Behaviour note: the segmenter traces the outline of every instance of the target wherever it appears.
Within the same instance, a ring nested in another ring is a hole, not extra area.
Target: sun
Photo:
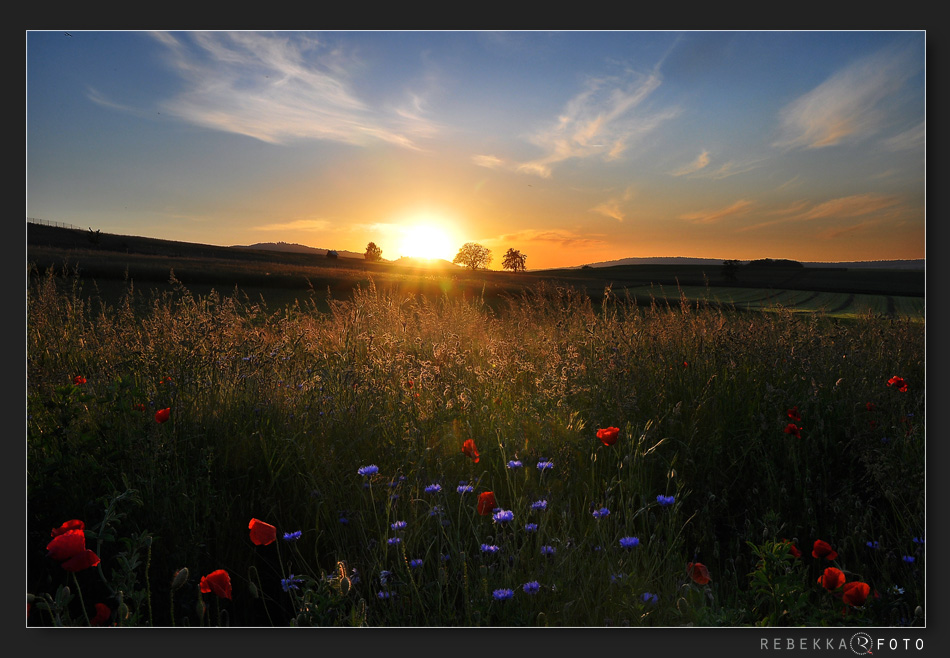
[[[412,225],[406,228],[400,247],[400,256],[407,257],[429,259],[443,259],[451,261],[454,257],[455,251],[454,246],[445,230],[434,224],[428,223]]]

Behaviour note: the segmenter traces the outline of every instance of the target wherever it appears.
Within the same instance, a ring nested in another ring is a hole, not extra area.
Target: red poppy
[[[701,585],[705,585],[712,581],[707,569],[706,566],[701,563],[694,563],[690,562],[687,566],[688,573],[694,582]]]
[[[834,560],[838,555],[827,542],[820,540],[815,540],[813,547],[812,556],[816,558],[824,558],[828,560]]]
[[[875,411],[876,407],[877,406],[873,403],[870,402],[866,403],[866,410],[870,412]]]
[[[168,421],[170,417],[170,408],[166,408],[160,410],[156,412],[155,417],[155,421],[160,424]]]
[[[800,550],[793,543],[788,540],[783,540],[783,543],[789,545],[789,550],[791,555],[796,558],[800,558],[802,554]]]
[[[59,562],[64,570],[75,572],[98,565],[100,560],[94,552],[85,548],[85,541],[84,530],[80,528],[73,528],[54,536],[47,546],[47,556]],[[66,523],[75,523],[74,520]]]
[[[111,609],[103,603],[95,603],[96,613],[94,617],[90,621],[91,626],[102,626],[107,624],[111,617]]]
[[[905,379],[897,376],[893,376],[887,381],[887,385],[895,387],[901,392],[906,392],[908,389],[908,385]]]
[[[276,540],[276,528],[272,525],[254,518],[249,522],[250,536],[251,541],[256,545],[268,545]]]
[[[199,584],[200,593],[213,593],[222,598],[231,599],[232,589],[229,574],[224,569],[218,569],[201,578]]]
[[[596,437],[600,439],[605,446],[612,446],[617,442],[619,435],[619,428],[613,427],[609,427],[604,429],[598,429]]]
[[[52,529],[51,536],[54,537],[64,534],[71,530],[83,530],[85,526],[83,521],[76,519],[74,519],[63,523],[59,528]]]
[[[784,433],[790,434],[800,439],[801,437],[801,429],[794,424],[790,423],[784,428]]]
[[[73,382],[74,385],[81,385],[86,383],[87,382],[86,378],[80,375],[78,375],[74,377]]]
[[[787,416],[791,419],[796,422],[801,422],[801,417],[799,412],[797,406],[787,410]]]
[[[846,578],[844,573],[835,567],[829,567],[824,570],[823,575],[818,579],[818,583],[823,587],[831,591],[835,590],[845,584]]]
[[[843,595],[842,600],[849,605],[859,607],[863,605],[870,592],[870,587],[867,583],[856,581],[844,585]]]
[[[142,412],[144,412],[146,408],[144,404],[142,403],[138,403],[133,405],[133,409]]]
[[[479,455],[474,442],[471,438],[464,441],[462,451],[467,457],[471,458],[474,463],[479,463]]]
[[[478,498],[477,509],[478,513],[483,516],[490,515],[497,506],[496,500],[493,492],[489,491],[481,493]]]

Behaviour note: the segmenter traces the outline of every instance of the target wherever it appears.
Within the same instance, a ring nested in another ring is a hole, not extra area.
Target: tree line
[[[474,270],[487,267],[493,259],[491,250],[476,242],[468,242],[461,247],[452,261],[453,264],[466,266]],[[526,262],[527,256],[517,249],[509,248],[502,258],[502,267],[513,272],[522,272],[526,270]],[[382,249],[373,242],[369,242],[364,253],[365,260],[372,262],[379,262],[382,258]]]

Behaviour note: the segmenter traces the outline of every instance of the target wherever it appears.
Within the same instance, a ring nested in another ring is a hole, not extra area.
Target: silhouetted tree
[[[737,267],[740,261],[736,260],[724,260],[722,266],[721,273],[724,279],[731,281],[735,281],[737,278]]]
[[[369,242],[366,248],[364,256],[365,260],[372,262],[377,262],[381,260],[381,256],[382,252],[381,248],[377,246],[374,242]]]
[[[337,259],[338,257],[338,252],[335,250],[328,250],[326,253],[326,258],[331,259]]]
[[[453,259],[453,264],[464,265],[474,270],[480,267],[486,267],[492,261],[491,251],[485,247],[476,243],[470,242],[463,245]]]
[[[503,268],[514,272],[525,271],[525,266],[526,256],[519,251],[510,247],[504,256],[502,264]]]

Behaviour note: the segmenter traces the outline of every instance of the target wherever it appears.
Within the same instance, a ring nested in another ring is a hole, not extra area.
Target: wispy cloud
[[[725,207],[711,210],[696,211],[691,213],[681,214],[679,218],[696,223],[705,224],[717,223],[727,218],[747,213],[752,206],[754,205],[752,201],[741,199]]]
[[[758,230],[775,224],[808,222],[814,220],[840,221],[863,217],[874,217],[860,223],[846,226],[836,226],[828,229],[820,235],[825,237],[842,235],[852,227],[863,227],[900,214],[900,201],[899,197],[873,194],[863,194],[836,198],[815,204],[802,200],[783,207],[773,208],[763,213],[764,216],[774,217],[774,219],[738,228],[739,232]]]
[[[803,220],[808,220],[822,218],[841,218],[854,217],[874,213],[894,206],[900,201],[897,197],[873,194],[862,194],[832,199],[818,204],[798,217]]]
[[[435,123],[425,118],[423,100],[407,90],[404,102],[389,108],[372,107],[357,97],[347,76],[349,61],[341,52],[329,48],[310,35],[210,32],[181,34],[155,33],[156,40],[165,46],[172,69],[182,77],[185,89],[164,104],[163,110],[195,125],[244,135],[271,143],[282,143],[305,139],[328,140],[358,145],[385,142],[413,149],[419,148],[418,139],[433,135],[438,129]]]
[[[910,150],[923,147],[925,143],[925,123],[923,122],[914,127],[885,140],[884,143],[885,148],[894,151]]]
[[[585,248],[601,248],[610,243],[606,236],[598,234],[579,234],[568,230],[526,229],[512,233],[501,235],[494,239],[492,243],[505,244],[544,243],[562,247]]]
[[[886,117],[885,101],[902,87],[909,76],[916,72],[919,62],[908,53],[886,50],[854,62],[782,109],[780,113],[780,136],[772,145],[783,148],[822,148],[864,138],[879,131]]]
[[[329,220],[322,220],[302,219],[279,223],[274,223],[252,227],[255,231],[266,231],[270,232],[277,231],[324,231],[328,229],[333,225]]]
[[[658,74],[645,75],[629,72],[625,77],[607,77],[588,80],[585,89],[568,102],[556,121],[531,136],[529,140],[544,152],[541,157],[519,164],[516,170],[544,177],[551,177],[554,165],[573,158],[600,158],[606,161],[618,159],[640,138],[654,130],[662,123],[677,115],[679,110],[671,108],[651,113],[639,110],[640,104],[662,84]]]
[[[505,162],[497,156],[485,154],[486,155],[476,155],[472,156],[473,163],[479,166],[490,168],[499,168],[504,166]]]
[[[669,173],[675,176],[682,176],[694,173],[708,166],[710,161],[709,152],[704,149],[692,162]]]
[[[610,198],[591,209],[592,212],[596,212],[618,220],[622,222],[625,218],[624,206],[634,197],[634,187],[628,186],[621,195]]]

